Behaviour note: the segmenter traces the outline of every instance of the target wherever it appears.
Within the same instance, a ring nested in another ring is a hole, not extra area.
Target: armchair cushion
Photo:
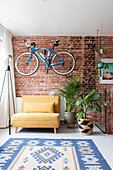
[[[23,111],[25,113],[54,113],[54,102],[46,103],[38,103],[28,102],[24,102],[24,106]]]

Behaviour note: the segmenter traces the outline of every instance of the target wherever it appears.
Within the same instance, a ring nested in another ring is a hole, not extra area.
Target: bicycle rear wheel
[[[15,61],[15,65],[16,71],[20,74],[24,76],[29,76],[35,73],[37,70],[39,66],[39,61],[37,57],[37,55],[36,57],[33,53],[32,58],[29,64],[26,64],[26,63],[29,59],[31,55],[31,53],[29,52],[25,52],[23,53],[22,53],[17,57]]]
[[[71,53],[64,51],[60,51],[62,52],[59,52],[53,56],[52,60],[52,64],[58,63],[61,62],[59,58],[58,59],[57,55],[62,59],[64,63],[59,65],[53,66],[52,67],[53,71],[58,74],[61,75],[66,75],[70,73],[74,70],[75,66],[75,60]]]

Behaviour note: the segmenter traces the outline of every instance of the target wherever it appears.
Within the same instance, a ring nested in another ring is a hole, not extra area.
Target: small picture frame
[[[113,84],[113,59],[102,59],[102,61],[104,64],[102,69],[101,70],[100,84]]]

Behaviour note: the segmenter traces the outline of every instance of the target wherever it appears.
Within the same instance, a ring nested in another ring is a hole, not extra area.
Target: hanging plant
[[[105,54],[106,53],[107,55],[107,50],[103,50],[102,47],[101,41],[101,37],[99,37],[99,45],[98,42],[98,31],[100,30],[97,30],[97,47],[95,49],[95,54],[97,58],[97,68],[100,69],[100,78],[101,76],[101,70],[104,66],[104,62],[103,64],[101,57],[102,59],[103,54]]]
[[[103,55],[103,51],[101,43],[101,37],[99,37],[99,46],[98,51],[99,61],[97,63],[97,67],[100,69],[102,69],[104,64],[103,63],[101,59],[102,55]]]

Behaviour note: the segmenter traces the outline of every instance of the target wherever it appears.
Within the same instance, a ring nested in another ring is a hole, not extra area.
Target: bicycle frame
[[[49,66],[49,67],[63,64],[64,62],[58,55],[54,50],[55,49],[41,48],[35,48],[35,46],[33,46],[33,48],[31,52],[31,55],[29,59],[26,63],[27,64],[29,64],[32,58],[33,53],[37,54],[35,55],[37,56],[43,61],[45,65]],[[60,59],[58,60],[62,61],[54,64],[48,64],[38,52],[37,51],[40,50],[46,50],[51,51],[49,58],[51,57],[53,53],[57,55],[56,56]]]

